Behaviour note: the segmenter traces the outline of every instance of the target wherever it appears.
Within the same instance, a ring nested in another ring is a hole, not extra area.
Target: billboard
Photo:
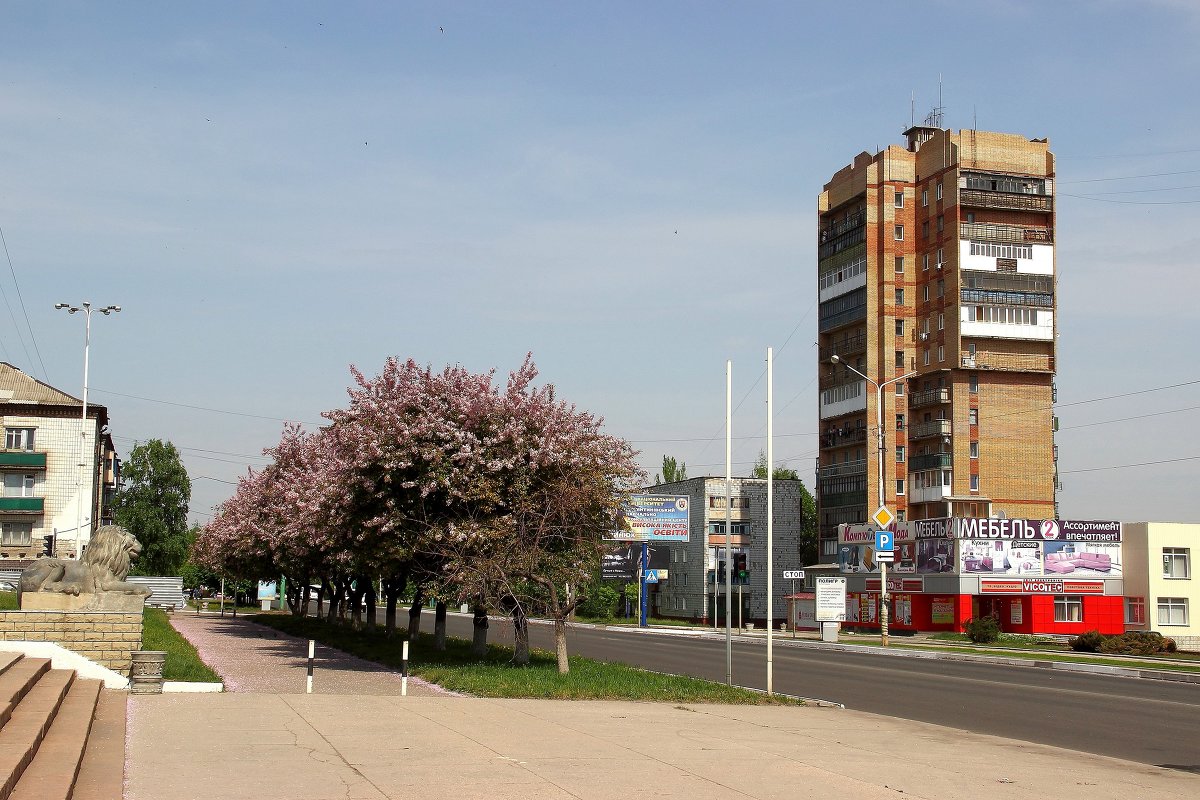
[[[688,542],[690,530],[689,501],[688,496],[662,495],[630,495],[622,502],[618,528],[612,538],[625,541],[665,541],[683,543]]]
[[[641,545],[634,546],[624,545],[604,554],[602,558],[601,573],[602,580],[635,581],[640,567],[641,555]],[[670,564],[670,550],[665,547],[653,547],[649,548],[649,568],[657,572],[660,580],[666,577]]]
[[[1038,541],[999,539],[994,540],[971,540],[963,541],[960,547],[960,570],[963,575],[976,574],[1028,575],[1038,576],[1042,574],[1042,542]]]

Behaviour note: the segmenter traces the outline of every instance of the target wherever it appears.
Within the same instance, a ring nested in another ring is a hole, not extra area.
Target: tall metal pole
[[[726,476],[725,481],[726,499],[725,546],[726,573],[725,602],[726,654],[726,684],[732,686],[732,632],[731,621],[732,599],[732,565],[731,542],[732,520],[732,437],[731,427],[732,407],[732,360],[727,360],[726,379]],[[714,601],[714,616],[716,612],[716,605]]]
[[[877,437],[878,447],[877,451],[878,469],[878,498],[880,507],[885,506],[885,493],[884,489],[885,471],[884,461],[885,447],[885,439],[883,425],[883,388],[885,384],[876,384],[876,395]],[[881,572],[881,606],[880,611],[881,633],[881,646],[887,647],[889,634],[889,617],[887,575],[887,561],[878,561]]]
[[[92,307],[90,301],[84,301],[77,307],[64,303],[55,304],[55,310],[67,310],[70,315],[82,311],[85,317],[85,336],[80,441],[80,453],[77,486],[78,497],[77,510],[77,524],[74,536],[76,559],[81,556],[83,525],[83,504],[87,501],[93,513],[96,508],[91,501],[93,496],[89,490],[86,501],[84,495],[84,471],[91,459],[87,458],[87,418],[90,345],[90,326]],[[105,315],[121,312],[120,306],[111,305],[96,309]],[[93,520],[89,517],[89,531]]]
[[[773,350],[768,346],[766,356],[766,384],[767,388],[766,401],[767,418],[766,423],[767,447],[767,532],[766,555],[766,613],[767,621],[766,670],[766,691],[768,695],[773,695],[773,507],[773,422],[772,405],[773,383]]]

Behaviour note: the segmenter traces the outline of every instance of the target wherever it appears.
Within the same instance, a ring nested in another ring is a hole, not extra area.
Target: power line
[[[13,324],[14,330],[25,354],[27,362],[32,362],[28,347],[14,314],[6,292],[0,283],[0,293]],[[19,285],[16,280],[15,272],[12,268],[11,256],[9,259],[9,265],[13,275],[14,284],[19,298],[20,296]],[[4,251],[8,254],[8,248],[3,236],[2,228],[0,228],[0,241],[4,241]],[[46,379],[46,372],[43,363],[42,368],[42,377]],[[24,311],[23,298],[20,303]],[[7,348],[3,349],[7,358]],[[28,323],[28,317],[26,313],[26,320]],[[30,332],[32,337],[32,328]]]
[[[1200,203],[1200,200],[1155,201],[1118,200],[1120,199],[1064,193],[1059,193],[1059,197],[1068,197],[1115,204],[1138,205],[1180,205]]]
[[[1147,462],[1106,466],[1107,467],[1099,467],[1060,471],[1060,475],[1112,470],[1177,463],[1196,460],[1200,460],[1200,455]]]
[[[242,417],[290,423],[295,423],[319,427],[327,422],[318,423],[300,420],[293,418],[280,418],[243,412],[212,408],[189,404],[158,399],[150,398],[90,387],[91,391],[114,396],[162,404],[177,407]]]
[[[1200,169],[1178,171],[1159,173],[1151,173],[1140,175],[1071,180],[1072,181],[1059,181],[1059,185],[1064,185],[1085,183],[1106,182],[1128,180],[1136,180],[1154,177],[1161,177],[1200,173]]]
[[[269,457],[259,454],[258,455],[234,452],[219,451],[185,446],[173,443],[177,449],[181,451],[192,451],[204,453],[260,459],[270,461]],[[119,436],[114,435],[112,438],[119,441],[130,441],[136,444],[139,440],[133,437]]]

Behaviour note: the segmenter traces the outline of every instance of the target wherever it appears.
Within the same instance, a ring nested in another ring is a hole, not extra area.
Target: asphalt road
[[[776,692],[834,701],[853,709],[1190,771],[1200,773],[1200,685],[965,662],[821,650],[814,643],[777,638],[773,648],[773,687]],[[572,627],[568,635],[569,653],[677,674],[725,681],[725,639]],[[765,640],[734,638],[732,680],[734,684],[765,689]],[[491,619],[489,642],[512,644],[512,626],[507,619]],[[530,625],[532,646],[553,651],[552,627],[534,623]],[[450,614],[447,632],[459,638],[471,638],[471,617]],[[422,617],[422,630],[432,631],[433,614],[427,611]]]

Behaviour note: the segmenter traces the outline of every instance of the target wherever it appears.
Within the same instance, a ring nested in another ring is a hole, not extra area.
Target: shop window
[[[1157,602],[1158,626],[1188,626],[1188,598],[1180,598],[1160,597]]]
[[[1083,601],[1082,596],[1074,595],[1054,596],[1054,622],[1083,622]]]
[[[1190,579],[1190,552],[1188,548],[1163,548],[1163,577],[1173,579]],[[6,477],[6,491],[7,487],[7,475]]]
[[[1125,600],[1125,625],[1146,625],[1145,604],[1145,599],[1141,597],[1127,597]]]

